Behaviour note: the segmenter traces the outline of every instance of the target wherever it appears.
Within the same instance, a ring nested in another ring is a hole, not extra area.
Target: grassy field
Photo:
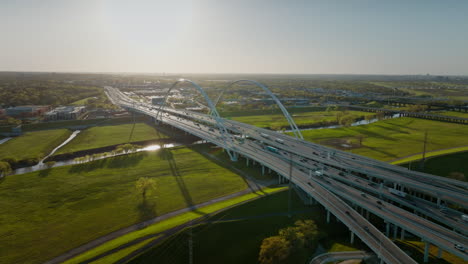
[[[73,105],[86,105],[86,104],[88,100],[88,99],[97,98],[95,97],[89,97],[82,99],[74,102],[70,104]]]
[[[441,112],[432,112],[435,114],[451,116],[457,117],[468,118],[468,112],[451,111],[445,111]]]
[[[453,177],[453,173],[460,173],[464,174],[464,177],[461,177],[460,180],[468,181],[468,151],[465,152],[455,153],[442,156],[434,157],[427,159],[425,162],[424,168],[422,170],[419,165],[421,163],[418,161],[403,164],[400,166],[409,167],[413,170],[422,171],[428,173],[445,177]]]
[[[61,167],[26,174],[7,177],[0,182],[0,242],[0,263],[41,263],[64,252],[108,233],[159,215],[228,194],[244,190],[247,186],[245,180],[231,171],[212,162],[200,154],[186,148],[177,148],[172,150],[133,154],[126,157],[119,157],[96,161],[85,164]],[[148,192],[145,200],[135,187],[135,182],[141,177],[151,177],[157,182],[157,190]]]
[[[427,120],[412,118],[398,118],[378,122],[367,125],[352,127],[347,127],[332,129],[324,129],[303,131],[303,135],[306,140],[346,150],[358,154],[385,161],[389,161],[418,153],[423,151],[424,131],[428,131],[428,136],[427,151],[468,145],[468,126],[464,125]],[[359,145],[359,137],[363,136],[362,146]],[[343,143],[349,146],[350,147],[343,147]]]
[[[0,160],[4,158],[14,158],[17,160],[24,160],[33,159],[37,161],[44,157],[57,146],[61,144],[64,140],[68,138],[72,131],[65,129],[58,129],[56,130],[29,132],[14,138],[0,145]]]
[[[56,154],[70,153],[83,150],[104,147],[119,144],[127,143],[129,139],[132,130],[133,124],[123,124],[119,125],[105,126],[92,127],[85,130],[78,134],[76,138],[59,150]],[[167,138],[165,134],[159,132],[156,128],[144,123],[136,123],[131,139],[131,142]]]
[[[307,126],[320,125],[337,124],[337,118],[336,116],[339,111],[309,111],[311,112],[292,113],[293,118],[298,126]],[[260,127],[275,129],[278,129],[284,127],[289,127],[289,124],[285,118],[283,114],[264,114],[260,115],[240,116],[231,116],[230,118],[237,121],[242,122]],[[374,113],[364,112],[358,111],[347,111],[355,120],[364,118],[366,116],[371,116],[376,114]]]
[[[269,194],[284,190],[286,187],[275,187],[271,188],[264,188],[261,192],[249,193],[199,208],[197,211],[189,211],[159,222],[139,230],[124,235],[105,243],[71,259],[64,262],[64,264],[78,264],[119,247],[121,249],[116,252],[119,255],[123,255],[131,247],[135,248],[136,243],[140,243],[140,239],[150,237],[151,240],[157,239],[160,235],[161,232],[199,218],[207,214],[211,214],[222,211],[227,210],[232,207],[254,200]],[[101,258],[91,263],[101,262],[105,258]]]
[[[193,230],[193,263],[257,263],[259,249],[263,239],[270,236],[277,235],[279,229],[292,226],[297,219],[313,219],[317,224],[320,230],[328,235],[326,240],[344,238],[348,232],[345,226],[336,222],[327,226],[323,210],[318,206],[310,207],[304,206],[297,196],[293,194],[293,210],[294,214],[290,219],[287,215],[288,209],[288,192],[285,191],[255,200],[246,204],[238,206],[216,215],[209,219],[210,223],[197,226]],[[180,233],[131,261],[130,263],[154,263],[155,258],[162,263],[188,263],[188,231]],[[285,263],[304,263],[314,254],[314,249],[296,251]]]

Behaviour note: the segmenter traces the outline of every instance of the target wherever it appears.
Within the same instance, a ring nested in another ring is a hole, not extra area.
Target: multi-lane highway
[[[387,263],[416,263],[364,217],[353,208],[357,206],[387,221],[387,233],[390,224],[419,237],[425,241],[467,260],[468,256],[459,248],[468,246],[466,235],[467,225],[462,219],[462,212],[445,207],[452,204],[466,211],[468,200],[467,191],[468,185],[462,182],[422,173],[417,173],[353,154],[332,149],[275,132],[245,124],[208,115],[169,108],[163,106],[159,107],[133,101],[115,88],[106,87],[106,92],[112,102],[131,111],[142,113],[153,117],[158,121],[178,128],[228,150],[236,156],[254,160],[276,172],[283,178],[290,179],[297,186],[323,205],[330,212],[346,225],[377,254],[379,258]]]

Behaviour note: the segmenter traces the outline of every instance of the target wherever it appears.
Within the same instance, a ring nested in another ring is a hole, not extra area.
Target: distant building
[[[47,121],[62,120],[72,120],[79,119],[86,111],[86,107],[82,106],[60,106],[50,111],[45,114],[45,118]]]
[[[38,116],[43,114],[49,110],[51,108],[48,106],[24,105],[26,106],[19,106],[7,108],[5,110],[5,114],[12,117],[19,118],[24,118]]]

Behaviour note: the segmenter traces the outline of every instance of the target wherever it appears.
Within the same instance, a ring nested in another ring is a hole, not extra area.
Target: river
[[[8,137],[6,138],[0,139],[0,145],[12,139],[12,137]]]
[[[362,119],[364,120],[357,121],[351,124],[351,126],[357,126],[370,124],[376,122],[380,120],[376,118],[373,119],[368,120]],[[334,128],[339,128],[344,126],[342,125],[331,125],[327,126],[323,126],[311,128],[306,128],[298,129],[302,131],[321,129]],[[391,115],[393,116],[388,116],[383,119],[383,120],[387,119],[391,119],[400,117],[400,114],[398,113],[396,114]],[[283,132],[292,132],[292,130],[286,130]]]
[[[153,151],[158,150],[162,148],[170,148],[182,145],[174,142],[169,144],[165,144],[161,145],[157,144],[148,146],[124,153],[114,153],[104,156],[100,156],[93,158],[90,155],[90,158],[86,160],[71,159],[69,160],[59,161],[55,162],[52,166],[47,166],[49,165],[42,163],[47,157],[40,162],[36,165],[28,167],[20,168],[13,171],[10,175],[15,175],[27,173],[46,169],[64,166],[68,165],[81,164],[97,160],[113,157],[131,154],[134,153],[148,151]],[[52,152],[48,156],[52,155],[54,153]],[[58,148],[55,149],[58,150]]]

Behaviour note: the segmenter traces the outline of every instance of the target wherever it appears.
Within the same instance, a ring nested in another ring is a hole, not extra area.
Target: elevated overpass
[[[392,226],[394,235],[400,230],[402,239],[406,232],[416,235],[426,242],[425,260],[428,261],[428,244],[439,246],[439,251],[444,250],[468,260],[466,253],[455,248],[455,244],[464,246],[468,245],[466,236],[467,224],[461,220],[461,213],[468,207],[467,183],[422,173],[418,173],[357,155],[332,149],[305,141],[297,133],[295,138],[287,135],[222,118],[216,110],[215,105],[199,86],[190,81],[203,94],[211,110],[210,115],[169,108],[163,105],[158,107],[134,101],[113,87],[106,87],[106,92],[113,103],[129,110],[153,117],[155,121],[167,124],[187,132],[226,149],[232,160],[245,159],[247,163],[252,160],[261,164],[263,173],[267,169],[275,171],[280,182],[289,181],[309,195],[311,200],[317,201],[327,209],[327,219],[332,214],[351,230],[351,240],[356,235],[372,249],[384,263],[416,263],[388,238]],[[386,221],[386,230],[385,235],[368,221],[369,212]],[[449,209],[444,205],[455,205],[463,211]],[[444,208],[444,213],[439,208]]]

